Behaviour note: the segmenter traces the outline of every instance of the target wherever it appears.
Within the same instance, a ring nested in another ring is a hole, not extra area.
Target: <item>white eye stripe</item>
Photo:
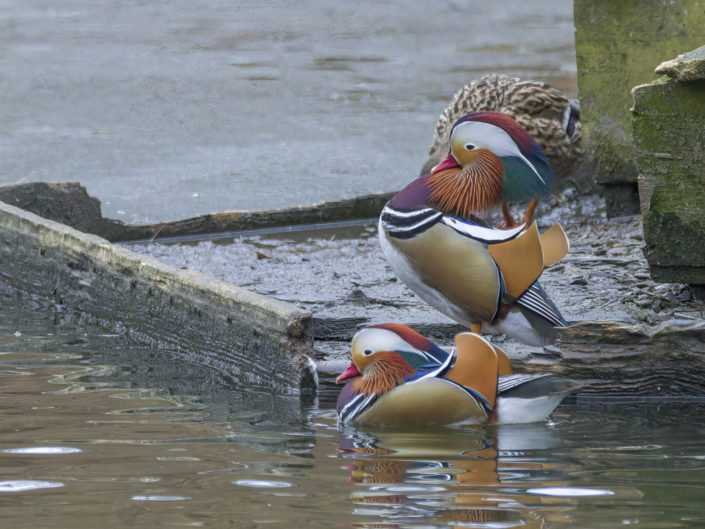
[[[510,155],[517,156],[522,156],[517,145],[505,131],[499,127],[488,123],[467,121],[462,123],[455,127],[452,134],[451,139],[452,144],[459,148],[471,145],[475,148],[483,148],[492,151],[495,155],[500,156]]]
[[[543,178],[531,162],[523,156],[517,145],[511,138],[508,133],[498,126],[483,122],[466,121],[456,126],[451,135],[451,145],[457,148],[462,144],[466,149],[468,145],[474,145],[475,148],[484,148],[491,151],[497,156],[514,156],[523,160],[532,170],[541,182],[545,183]]]

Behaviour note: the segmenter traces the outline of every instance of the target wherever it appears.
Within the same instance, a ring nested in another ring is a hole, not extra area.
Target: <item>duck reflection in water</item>
[[[526,489],[546,486],[557,487],[566,485],[566,474],[541,455],[542,450],[559,447],[561,443],[546,424],[506,425],[461,429],[445,428],[411,433],[382,431],[368,433],[350,428],[341,430],[341,457],[348,462],[341,467],[349,472],[348,481],[362,487],[351,495],[357,514],[381,516],[392,524],[382,523],[383,527],[402,527],[409,523],[418,524],[420,516],[427,523],[491,523],[503,527],[540,528],[547,522],[568,522],[571,506],[551,498],[528,494]],[[379,522],[357,524],[362,527],[380,526]]]

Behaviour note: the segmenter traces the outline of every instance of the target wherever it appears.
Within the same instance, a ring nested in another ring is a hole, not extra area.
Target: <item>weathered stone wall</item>
[[[583,145],[586,150],[586,160],[591,160],[597,183],[607,187],[606,197],[609,216],[614,216],[638,212],[637,171],[634,163],[630,108],[632,104],[631,87],[654,80],[653,68],[658,64],[705,43],[705,0],[574,0],[575,38],[578,82],[583,132]]]
[[[636,162],[639,169],[639,187],[644,228],[645,252],[653,279],[658,281],[688,283],[694,285],[705,285],[705,47],[701,47],[688,62],[681,62],[682,68],[667,69],[675,79],[665,78],[634,88],[633,126],[636,149]],[[681,72],[691,72],[684,83],[674,80],[682,77]]]
[[[312,314],[293,305],[262,296],[198,272],[181,270],[113,245],[100,237],[89,235],[0,202],[0,278],[18,290],[54,300],[63,307],[90,315],[94,320],[116,329],[128,329],[132,337],[180,356],[184,361],[210,367],[235,388],[280,394],[297,394],[301,390],[315,389],[315,371],[308,356],[313,350]]]

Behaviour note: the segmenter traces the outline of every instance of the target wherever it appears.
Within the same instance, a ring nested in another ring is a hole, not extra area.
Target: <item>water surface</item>
[[[327,385],[319,400],[307,405],[295,400],[253,400],[224,386],[205,385],[209,373],[164,351],[140,347],[35,300],[5,294],[0,297],[0,510],[3,526],[16,528],[173,527],[473,527],[477,528],[550,527],[702,527],[705,522],[705,447],[705,403],[697,402],[573,399],[561,406],[547,424],[438,430],[402,433],[338,430],[332,409],[335,390]]]

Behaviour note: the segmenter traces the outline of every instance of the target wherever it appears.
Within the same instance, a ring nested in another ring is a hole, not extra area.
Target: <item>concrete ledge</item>
[[[0,277],[13,288],[54,300],[68,309],[84,313],[112,328],[127,329],[133,338],[157,347],[166,346],[187,361],[211,367],[239,388],[246,387],[256,391],[290,394],[316,389],[316,374],[308,355],[313,351],[312,314],[291,304],[262,296],[198,272],[180,270],[113,245],[98,236],[89,235],[0,202]]]

